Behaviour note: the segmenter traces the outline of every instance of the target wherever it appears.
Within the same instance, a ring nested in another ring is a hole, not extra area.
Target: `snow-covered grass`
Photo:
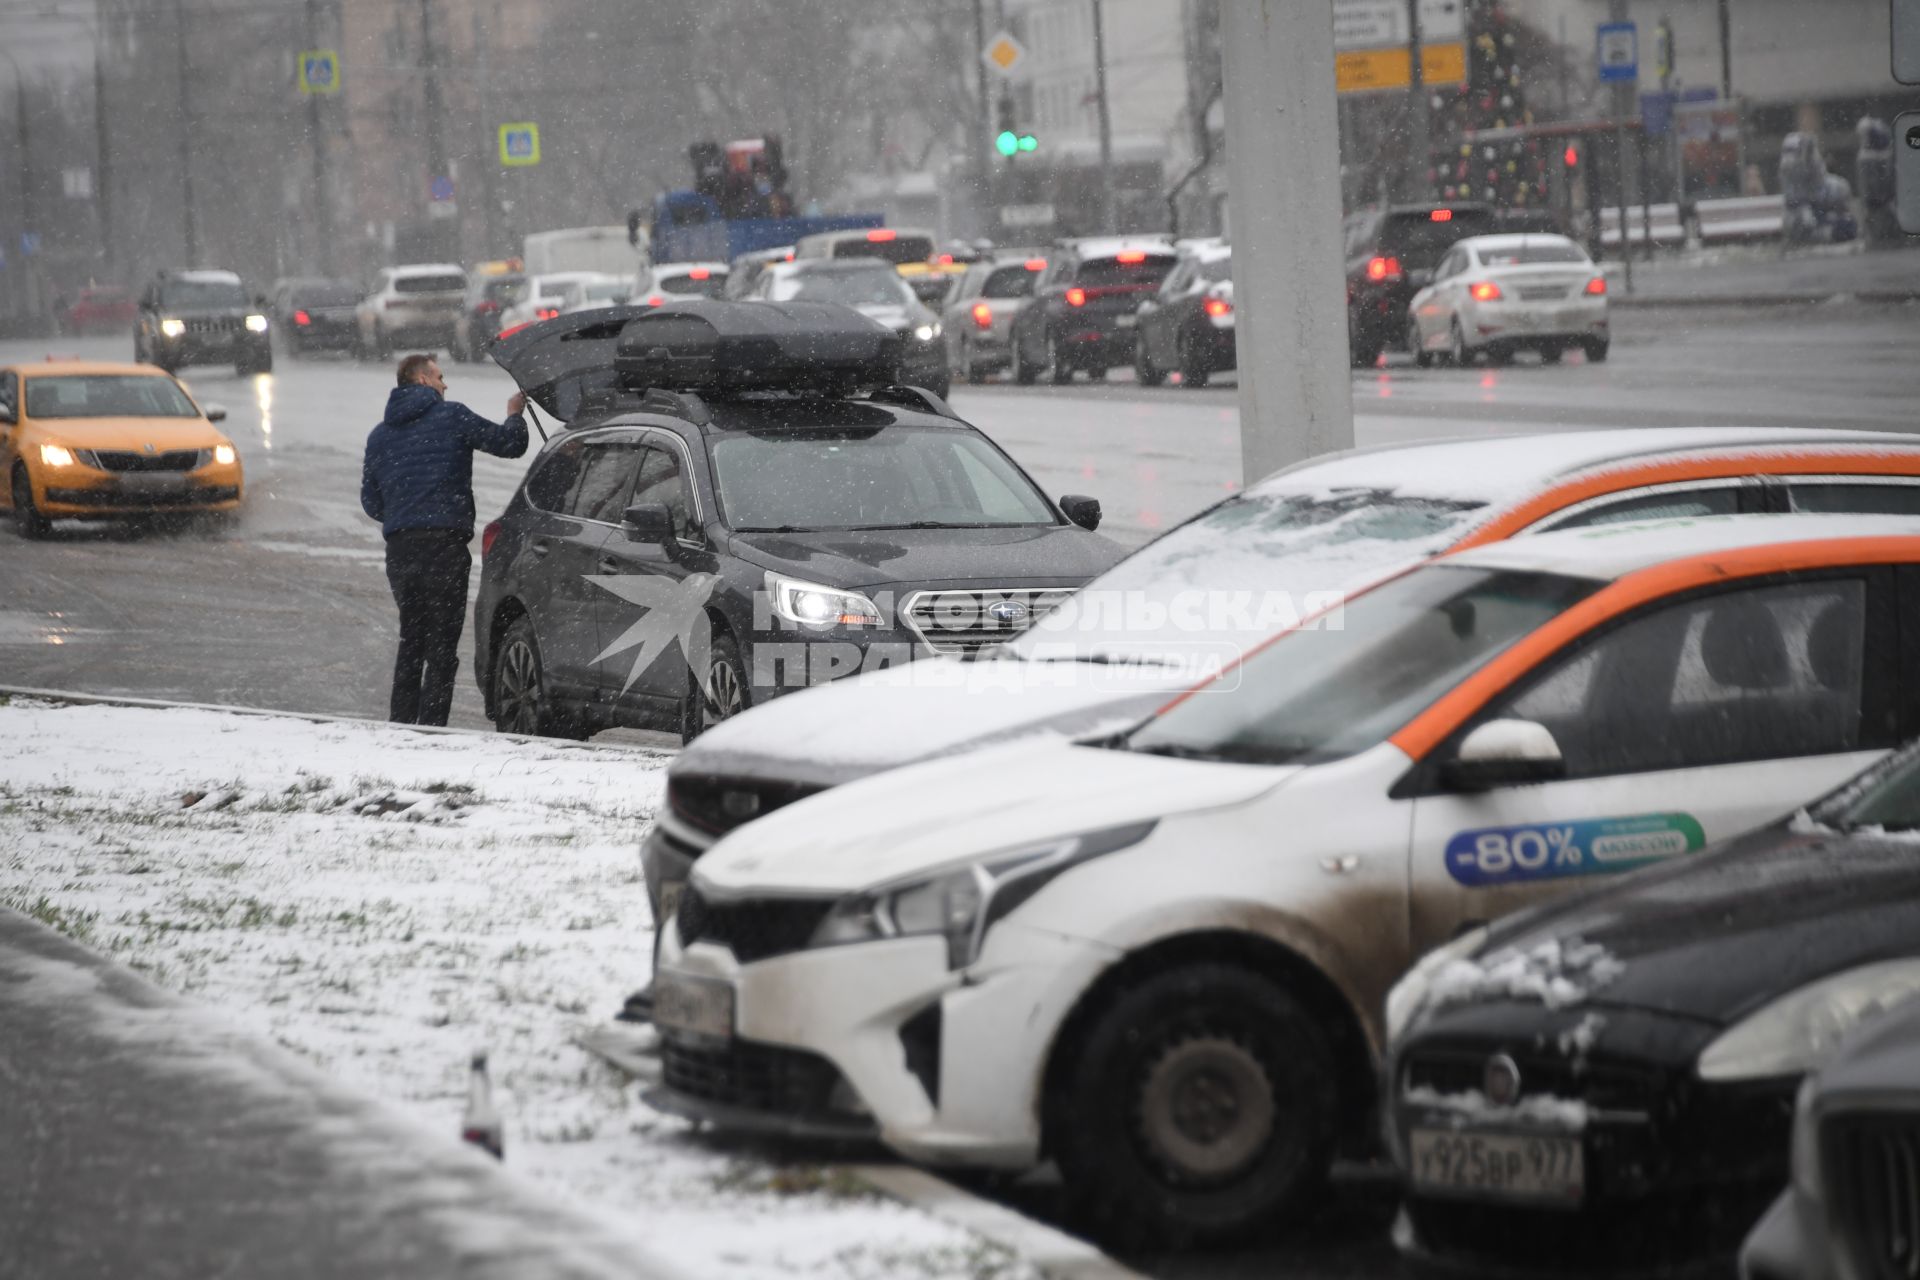
[[[754,1148],[723,1148],[640,1103],[636,1085],[572,1041],[605,1021],[647,976],[652,931],[637,849],[662,792],[662,754],[201,711],[51,705],[17,700],[0,707],[0,901],[134,967],[162,986],[219,1007],[332,1075],[457,1135],[469,1052],[487,1047],[506,1131],[507,1166],[594,1211],[640,1228],[654,1249],[697,1274],[736,1277],[1018,1277],[1029,1265],[976,1236],[874,1195],[836,1168],[774,1161]]]

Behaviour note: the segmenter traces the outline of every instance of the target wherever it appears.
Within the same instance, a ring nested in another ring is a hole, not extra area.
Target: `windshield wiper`
[[[936,521],[921,520],[909,522],[850,526],[848,531],[877,531],[901,529],[912,530],[986,528],[995,526],[984,523],[952,523]]]
[[[1218,752],[1209,749],[1173,743],[1163,743],[1146,746],[1137,746],[1127,743],[1127,749],[1140,753],[1179,759],[1210,760],[1220,760],[1225,758]]]
[[[755,526],[734,528],[733,533],[790,533],[812,531],[802,526],[790,525],[778,525],[776,526]]]

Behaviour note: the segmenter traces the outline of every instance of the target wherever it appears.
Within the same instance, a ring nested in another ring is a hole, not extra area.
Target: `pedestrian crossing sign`
[[[338,93],[340,86],[340,71],[338,54],[331,50],[311,50],[300,53],[298,57],[298,88],[301,95],[331,95]]]
[[[539,130],[537,124],[530,122],[502,124],[498,132],[498,144],[499,160],[502,166],[519,167],[539,165],[541,156]]]

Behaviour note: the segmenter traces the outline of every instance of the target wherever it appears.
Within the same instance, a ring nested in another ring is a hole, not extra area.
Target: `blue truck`
[[[694,261],[729,262],[747,253],[789,245],[805,236],[824,232],[878,228],[885,220],[879,212],[813,217],[802,216],[725,218],[718,200],[694,191],[674,191],[659,195],[653,204],[649,256],[654,263]],[[633,220],[634,237],[638,240],[638,219]]]

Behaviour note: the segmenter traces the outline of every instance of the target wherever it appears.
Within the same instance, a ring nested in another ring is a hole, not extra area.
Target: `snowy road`
[[[377,532],[356,503],[360,449],[392,383],[387,369],[320,358],[282,361],[276,374],[241,380],[225,369],[189,368],[185,378],[204,401],[225,404],[249,474],[249,503],[240,529],[224,536],[67,526],[46,544],[29,545],[0,530],[0,682],[353,715],[383,715],[394,627]],[[1913,430],[1920,396],[1920,307],[1836,305],[1750,309],[1619,309],[1614,357],[1607,365],[1423,371],[1401,366],[1354,375],[1358,443],[1571,427],[1741,423]],[[1051,490],[1101,497],[1110,535],[1134,545],[1234,489],[1239,481],[1237,406],[1232,388],[1147,390],[1117,376],[1109,386],[960,388],[954,404],[1002,443]],[[451,394],[488,414],[500,414],[511,385],[493,366],[448,366]],[[123,359],[122,339],[0,343],[0,363],[39,359],[51,351]],[[482,517],[505,504],[525,465],[480,457],[474,472]],[[480,726],[479,696],[464,671],[457,688],[453,723]]]

